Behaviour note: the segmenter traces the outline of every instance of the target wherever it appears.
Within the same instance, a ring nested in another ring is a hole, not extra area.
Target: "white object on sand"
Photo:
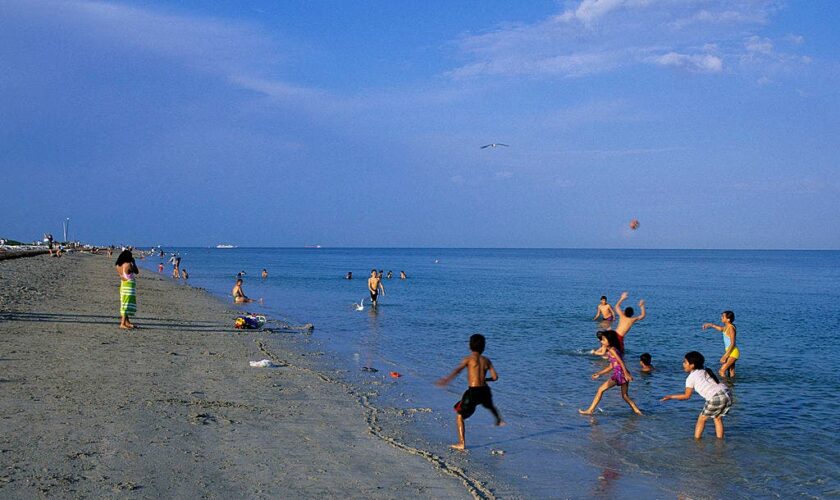
[[[249,363],[251,367],[264,368],[268,368],[277,366],[270,360],[268,359],[262,359],[264,360],[256,361],[250,361]]]

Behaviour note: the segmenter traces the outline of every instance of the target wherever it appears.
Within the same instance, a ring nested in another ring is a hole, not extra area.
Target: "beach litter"
[[[260,368],[270,368],[279,366],[277,365],[270,360],[268,359],[262,359],[264,360],[256,361],[250,361],[249,363],[251,367]]]

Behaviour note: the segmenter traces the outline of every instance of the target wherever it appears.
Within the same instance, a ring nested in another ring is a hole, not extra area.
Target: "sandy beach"
[[[352,387],[289,360],[288,353],[270,351],[261,339],[272,333],[235,331],[231,323],[236,311],[202,290],[178,285],[146,272],[138,279],[138,314],[134,321],[141,329],[126,331],[118,329],[118,282],[111,257],[70,254],[59,259],[41,256],[0,261],[0,451],[0,497],[29,498],[40,496],[235,497],[274,497],[463,498],[492,496],[484,486],[432,454],[407,448],[381,434],[376,423],[376,414]],[[267,369],[251,368],[248,361],[270,358],[280,367]]]

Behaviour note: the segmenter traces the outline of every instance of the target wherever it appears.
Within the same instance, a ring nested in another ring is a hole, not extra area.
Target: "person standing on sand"
[[[120,253],[115,264],[116,270],[121,279],[120,290],[120,329],[131,329],[136,327],[130,320],[130,317],[135,315],[136,311],[136,276],[140,273],[137,267],[131,251],[126,249]]]
[[[368,283],[368,287],[372,304],[372,308],[377,306],[377,300],[380,290],[384,296],[384,288],[381,282],[381,275],[377,273],[377,269],[372,269]]]

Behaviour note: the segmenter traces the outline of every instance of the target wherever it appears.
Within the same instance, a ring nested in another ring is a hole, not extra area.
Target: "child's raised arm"
[[[434,384],[440,387],[446,386],[449,383],[462,371],[467,367],[467,358],[464,358],[458,366],[447,376],[441,378]]]
[[[635,321],[639,321],[644,319],[646,316],[645,300],[639,300],[639,305],[641,312],[639,316],[635,318]]]
[[[628,296],[627,292],[623,292],[614,307],[615,311],[614,311],[618,316],[623,317],[624,315],[623,311],[621,309],[621,305],[622,303]]]
[[[665,401],[673,399],[678,400],[686,400],[690,398],[693,392],[693,388],[687,386],[683,394],[677,394],[667,395],[662,398],[661,401]]]
[[[719,326],[712,323],[704,323],[702,327],[705,330],[709,328],[712,328],[720,332],[724,331],[724,327]]]

